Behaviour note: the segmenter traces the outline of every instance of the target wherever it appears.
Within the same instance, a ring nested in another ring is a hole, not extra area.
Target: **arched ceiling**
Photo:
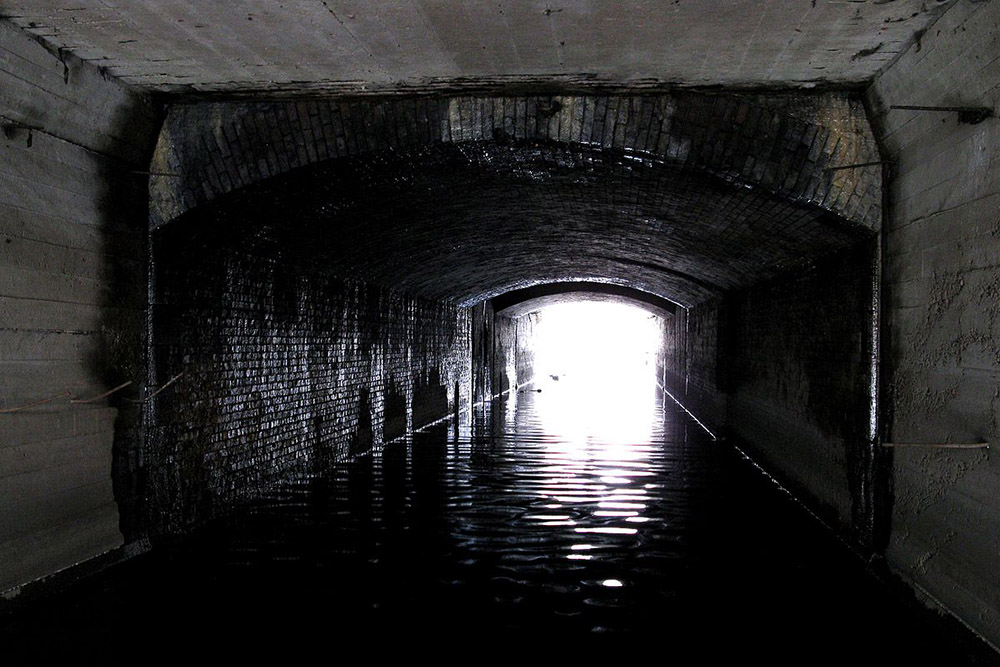
[[[538,84],[636,89],[668,85],[805,86],[858,83],[870,79],[925,30],[949,4],[951,0],[876,0],[872,1],[792,0],[720,0],[709,2],[642,0],[535,0],[364,2],[353,0],[235,0],[219,3],[184,0],[72,0],[0,0],[0,14],[48,42],[54,51],[69,50],[132,85],[171,94],[289,94],[320,91],[349,95],[467,89],[488,90]]]
[[[700,172],[745,187],[758,189],[801,203],[812,204],[874,230],[881,224],[881,176],[880,159],[864,108],[857,96],[843,93],[698,93],[691,91],[651,95],[557,95],[413,97],[372,100],[311,100],[295,102],[241,102],[182,104],[171,106],[151,165],[151,224],[155,227],[224,194],[301,167],[354,156],[418,151],[443,144],[473,142],[562,144],[569,147],[617,149],[633,160],[668,163],[687,173]]]
[[[171,107],[154,156],[151,180],[151,222],[162,244],[183,253],[190,243],[240,245],[264,258],[281,255],[342,277],[364,280],[409,293],[466,304],[542,283],[585,281],[625,286],[689,306],[803,266],[874,233],[881,221],[881,169],[862,104],[848,94],[733,94],[689,92],[653,95],[402,98],[357,102],[203,103]]]
[[[264,180],[197,207],[155,232],[162,251],[183,253],[193,245],[238,245],[247,252],[315,265],[335,275],[369,281],[401,291],[466,305],[516,289],[549,282],[591,281],[626,286],[688,306],[787,271],[870,236],[872,231],[820,208],[675,163],[634,156],[620,149],[502,138],[381,151],[319,163]]]
[[[573,282],[567,283],[557,282],[538,285],[532,287],[508,291],[492,299],[493,311],[509,318],[517,318],[543,309],[549,306],[583,301],[619,303],[642,308],[662,318],[672,316],[676,311],[676,304],[661,297],[627,287],[601,283]]]

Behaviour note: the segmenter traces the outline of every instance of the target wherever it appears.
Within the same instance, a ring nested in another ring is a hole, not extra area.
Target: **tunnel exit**
[[[626,304],[586,300],[547,306],[539,310],[530,343],[534,373],[530,388],[539,394],[535,400],[538,413],[546,432],[573,441],[597,440],[609,443],[639,442],[648,439],[651,427],[649,416],[655,401],[658,353],[662,344],[661,319],[643,308]]]

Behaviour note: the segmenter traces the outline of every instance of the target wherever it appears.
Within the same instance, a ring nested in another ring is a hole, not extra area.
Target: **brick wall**
[[[687,330],[685,338],[686,376],[686,384],[682,401],[706,424],[719,430],[727,421],[727,410],[725,388],[719,377],[719,365],[721,349],[719,337],[720,329],[720,306],[718,301],[700,305],[688,311],[686,324]]]
[[[853,243],[867,228],[838,218],[819,207],[781,197],[679,164],[592,145],[487,140],[463,143],[439,142],[332,159],[268,178],[238,191],[252,216],[267,208],[283,223],[276,233],[301,236],[324,261],[346,273],[429,297],[457,300],[467,305],[540,282],[610,281],[690,305],[805,263],[805,259]]]
[[[991,443],[991,449],[954,450],[919,447],[892,449],[894,502],[886,558],[898,573],[1000,647],[1000,459],[995,452],[1000,431],[1000,307],[1000,216],[996,213],[1000,197],[1000,122],[995,117],[978,124],[962,124],[955,113],[890,110],[891,105],[998,107],[1000,84],[1000,5],[959,0],[917,43],[875,81],[869,92],[885,154],[891,163],[883,252],[885,259],[884,405],[887,424],[885,439],[899,443]]]
[[[155,424],[146,449],[150,530],[154,535],[184,529],[247,499],[288,474],[322,469],[325,463],[367,451],[407,431],[453,413],[457,399],[462,410],[468,408],[471,383],[470,315],[467,309],[399,294],[367,284],[335,278],[321,267],[306,262],[286,248],[255,248],[251,221],[241,220],[239,229],[216,227],[209,238],[192,232],[212,224],[211,211],[196,218],[180,220],[154,233],[155,294],[154,319],[155,374],[160,383],[183,372],[183,376],[155,400]]]
[[[668,95],[591,95],[495,97],[420,97],[404,99],[279,102],[238,102],[177,105],[172,107],[156,154],[154,171],[181,174],[182,178],[156,178],[152,190],[153,223],[165,222],[194,207],[232,191],[299,167],[335,158],[388,150],[406,150],[436,143],[542,141],[633,151],[799,201],[812,203],[869,228],[878,228],[881,216],[881,175],[878,169],[827,171],[828,167],[873,161],[877,154],[860,98],[845,93],[710,93],[682,92]]]
[[[529,313],[516,319],[515,361],[516,381],[517,386],[528,384],[535,378],[534,360],[534,335],[540,317],[539,313]]]
[[[71,566],[122,544],[124,530],[128,538],[134,508],[122,500],[132,482],[128,471],[135,464],[141,427],[138,407],[122,399],[139,397],[144,387],[143,333],[145,296],[146,178],[131,172],[147,169],[158,126],[157,113],[149,103],[69,54],[54,52],[0,20],[0,246],[0,411],[56,397],[53,401],[0,416],[0,592]],[[74,405],[69,399],[90,399],[127,380],[135,384],[109,398]]]
[[[539,320],[539,312],[530,312],[511,317],[505,315],[500,310],[495,318],[495,349],[494,364],[498,385],[495,393],[514,389],[531,381],[534,377],[534,356],[533,339],[535,328]]]
[[[473,382],[472,399],[475,404],[487,400],[504,391],[507,387],[501,387],[503,374],[498,361],[501,355],[496,352],[497,336],[495,332],[495,314],[491,302],[484,301],[470,308],[472,339],[472,364]]]
[[[725,387],[720,380],[717,368],[720,360],[719,324],[720,316],[720,301],[711,301],[692,308],[680,309],[672,316],[664,318],[662,327],[664,344],[662,381],[664,388],[714,432],[721,433],[726,426],[727,416]]]
[[[679,399],[683,395],[686,381],[686,341],[688,309],[678,307],[673,315],[661,318],[662,345],[658,353],[658,377],[665,389]]]
[[[494,353],[494,374],[497,389],[497,393],[515,389],[517,382],[516,358],[517,342],[517,319],[505,316],[500,311],[495,317],[494,336],[495,340]]]

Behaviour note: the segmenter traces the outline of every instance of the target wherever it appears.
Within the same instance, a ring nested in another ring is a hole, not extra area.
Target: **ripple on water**
[[[446,423],[391,445],[378,454],[335,465],[326,474],[291,480],[245,511],[213,524],[164,556],[151,557],[101,581],[100,593],[73,608],[116,610],[106,613],[65,611],[64,630],[98,641],[116,626],[143,636],[143,628],[211,627],[223,632],[273,632],[277,626],[293,637],[326,637],[335,627],[338,638],[380,637],[407,631],[468,636],[540,633],[550,637],[628,634],[701,651],[778,656],[800,650],[849,653],[906,647],[921,657],[934,654],[934,638],[873,586],[842,546],[722,443],[710,441],[684,413],[654,397],[648,407],[647,439],[623,443],[549,433],[532,393],[518,396],[516,406],[495,404],[505,422],[492,431],[493,415],[481,413],[458,433]],[[2,638],[32,637],[23,623]]]

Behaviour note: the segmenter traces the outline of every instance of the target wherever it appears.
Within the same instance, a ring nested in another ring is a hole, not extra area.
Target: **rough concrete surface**
[[[959,3],[922,40],[876,80],[870,91],[887,155],[892,164],[884,242],[886,262],[886,414],[892,419],[886,438],[895,443],[990,443],[990,449],[894,448],[894,496],[891,533],[886,554],[890,564],[929,597],[949,609],[995,644],[1000,645],[1000,461],[995,453],[1000,429],[1000,307],[1000,225],[996,213],[1000,184],[996,164],[1000,125],[995,117],[978,124],[962,124],[953,113],[894,110],[892,104],[996,107],[1000,82],[1000,9],[995,3]]]
[[[0,23],[0,262],[0,411],[0,528],[0,591],[76,564],[123,543],[111,469],[136,453],[136,440],[130,438],[116,402],[69,403],[98,396],[127,379],[135,383],[130,397],[144,384],[144,368],[132,361],[142,354],[140,324],[145,301],[144,273],[145,181],[129,171],[146,168],[157,119],[147,102],[69,53],[58,55],[8,24]]]
[[[457,3],[438,0],[368,3],[346,0],[274,3],[267,0],[242,0],[218,4],[173,0],[144,0],[118,4],[93,0],[3,0],[0,13],[23,28],[98,65],[128,83],[167,92],[386,92],[541,84],[644,86],[663,84],[706,85],[808,85],[864,82],[899,55],[950,3],[942,0],[897,0],[889,2],[848,2],[787,0],[665,3],[648,0],[585,0]]]

